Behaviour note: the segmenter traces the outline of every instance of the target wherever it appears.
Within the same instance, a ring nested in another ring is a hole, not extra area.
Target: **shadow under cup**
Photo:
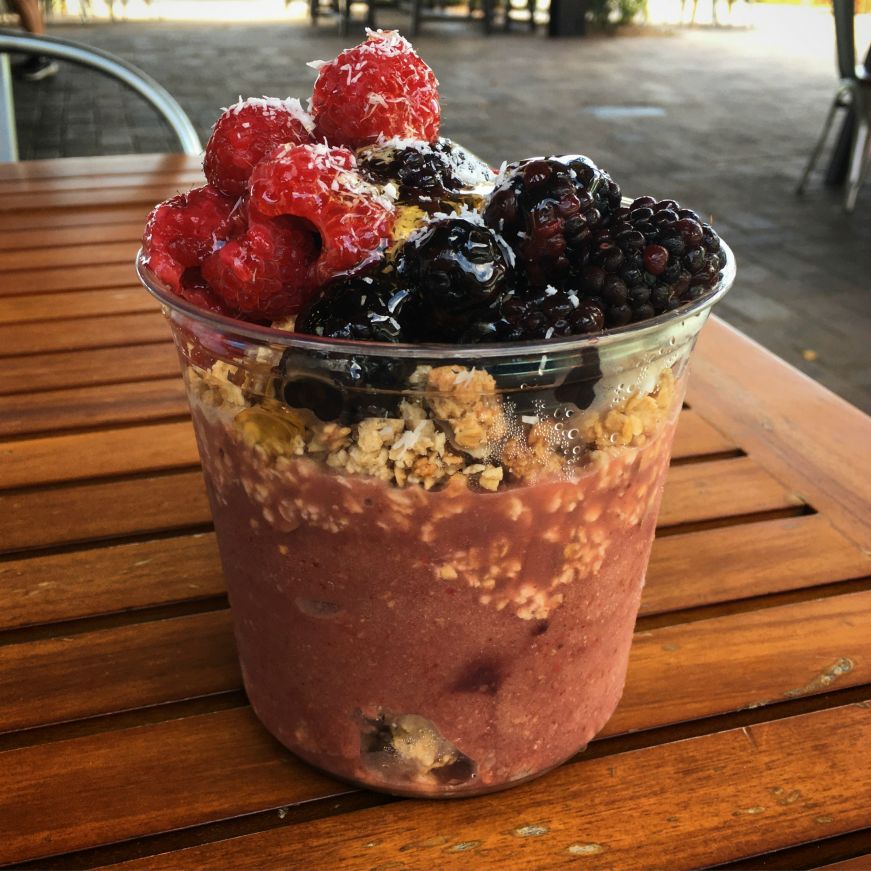
[[[178,346],[227,583],[245,686],[253,708],[268,730],[299,757],[344,780],[397,794],[437,797],[491,792],[534,777],[581,751],[610,718],[622,694],[630,646],[692,347],[711,307],[732,285],[735,261],[724,245],[729,260],[714,294],[666,315],[603,335],[546,342],[471,346],[384,345],[305,337],[205,313],[171,294],[139,263],[140,278],[162,304]]]

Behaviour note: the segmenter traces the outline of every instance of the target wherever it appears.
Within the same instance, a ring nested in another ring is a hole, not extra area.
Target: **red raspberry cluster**
[[[376,31],[362,44],[342,52],[334,61],[314,64],[319,71],[308,114],[296,99],[247,99],[225,110],[214,127],[204,157],[205,186],[158,205],[150,215],[143,242],[144,264],[176,294],[203,308],[252,321],[266,322],[292,315],[329,280],[377,258],[388,244],[395,217],[392,203],[360,174],[351,148],[396,136],[432,142],[438,137],[440,114],[437,82],[432,71],[398,33]]]

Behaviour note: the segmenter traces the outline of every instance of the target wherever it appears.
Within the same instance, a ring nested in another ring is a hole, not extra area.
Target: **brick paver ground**
[[[803,201],[792,193],[834,89],[833,39],[827,18],[801,10],[785,10],[784,27],[703,29],[655,30],[613,38],[555,41],[521,32],[484,38],[467,25],[431,25],[415,43],[442,80],[444,131],[494,163],[540,153],[575,151],[587,153],[612,172],[628,194],[669,195],[710,216],[739,257],[739,280],[718,313],[757,340],[866,411],[871,408],[871,181],[864,190],[852,218],[842,213],[839,194],[825,189],[817,176]],[[205,137],[218,109],[241,95],[308,95],[314,74],[303,62],[333,56],[343,45],[333,28],[284,23],[219,25],[160,23],[54,27],[52,32],[112,50],[144,68],[172,90]],[[37,85],[16,85],[22,158],[169,149],[172,143],[145,105],[96,76],[67,66],[57,78]]]

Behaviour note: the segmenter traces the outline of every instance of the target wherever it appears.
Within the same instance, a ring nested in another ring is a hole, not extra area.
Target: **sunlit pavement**
[[[818,172],[802,201],[792,194],[836,85],[831,15],[820,9],[736,3],[729,19],[725,1],[717,6],[722,27],[711,27],[711,0],[699,0],[696,27],[676,26],[681,7],[677,0],[651,0],[652,28],[635,27],[627,35],[557,40],[527,33],[524,26],[486,38],[470,23],[427,24],[415,44],[442,80],[444,134],[456,138],[495,164],[538,153],[585,152],[611,171],[629,194],[669,195],[710,216],[737,253],[741,278],[719,311],[728,320],[853,403],[871,411],[871,280],[871,181],[865,186],[852,219],[842,213],[840,192],[826,189]],[[150,72],[176,95],[205,137],[218,109],[241,95],[308,96],[314,74],[304,61],[333,56],[342,46],[334,24],[306,25],[304,5],[262,0],[155,0],[149,8],[140,0],[129,0],[126,22],[54,25],[52,32],[115,51]],[[22,158],[167,150],[172,142],[148,109],[113,84],[67,66],[57,78],[35,85],[16,84]],[[857,39],[862,55],[871,38],[870,15],[857,18]],[[379,25],[405,27],[406,17],[394,11],[379,14]],[[217,14],[238,20],[215,25],[205,18]],[[196,21],[133,20],[183,15]],[[91,14],[106,15],[106,7],[94,1]],[[78,12],[69,0],[70,22]]]

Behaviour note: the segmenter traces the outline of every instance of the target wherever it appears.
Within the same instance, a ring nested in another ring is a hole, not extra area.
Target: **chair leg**
[[[857,119],[857,123],[850,162],[850,166],[847,184],[847,191],[845,207],[847,212],[853,212],[857,197],[867,171],[869,159],[868,149],[869,139],[869,126],[867,117]]]
[[[422,0],[411,0],[411,15],[410,28],[412,37],[416,37],[419,35],[422,11]]]
[[[807,181],[822,151],[831,128],[838,105],[837,99],[832,103],[826,117],[822,131],[812,152],[810,158],[800,181],[796,189],[796,194],[799,195],[803,193]]]

